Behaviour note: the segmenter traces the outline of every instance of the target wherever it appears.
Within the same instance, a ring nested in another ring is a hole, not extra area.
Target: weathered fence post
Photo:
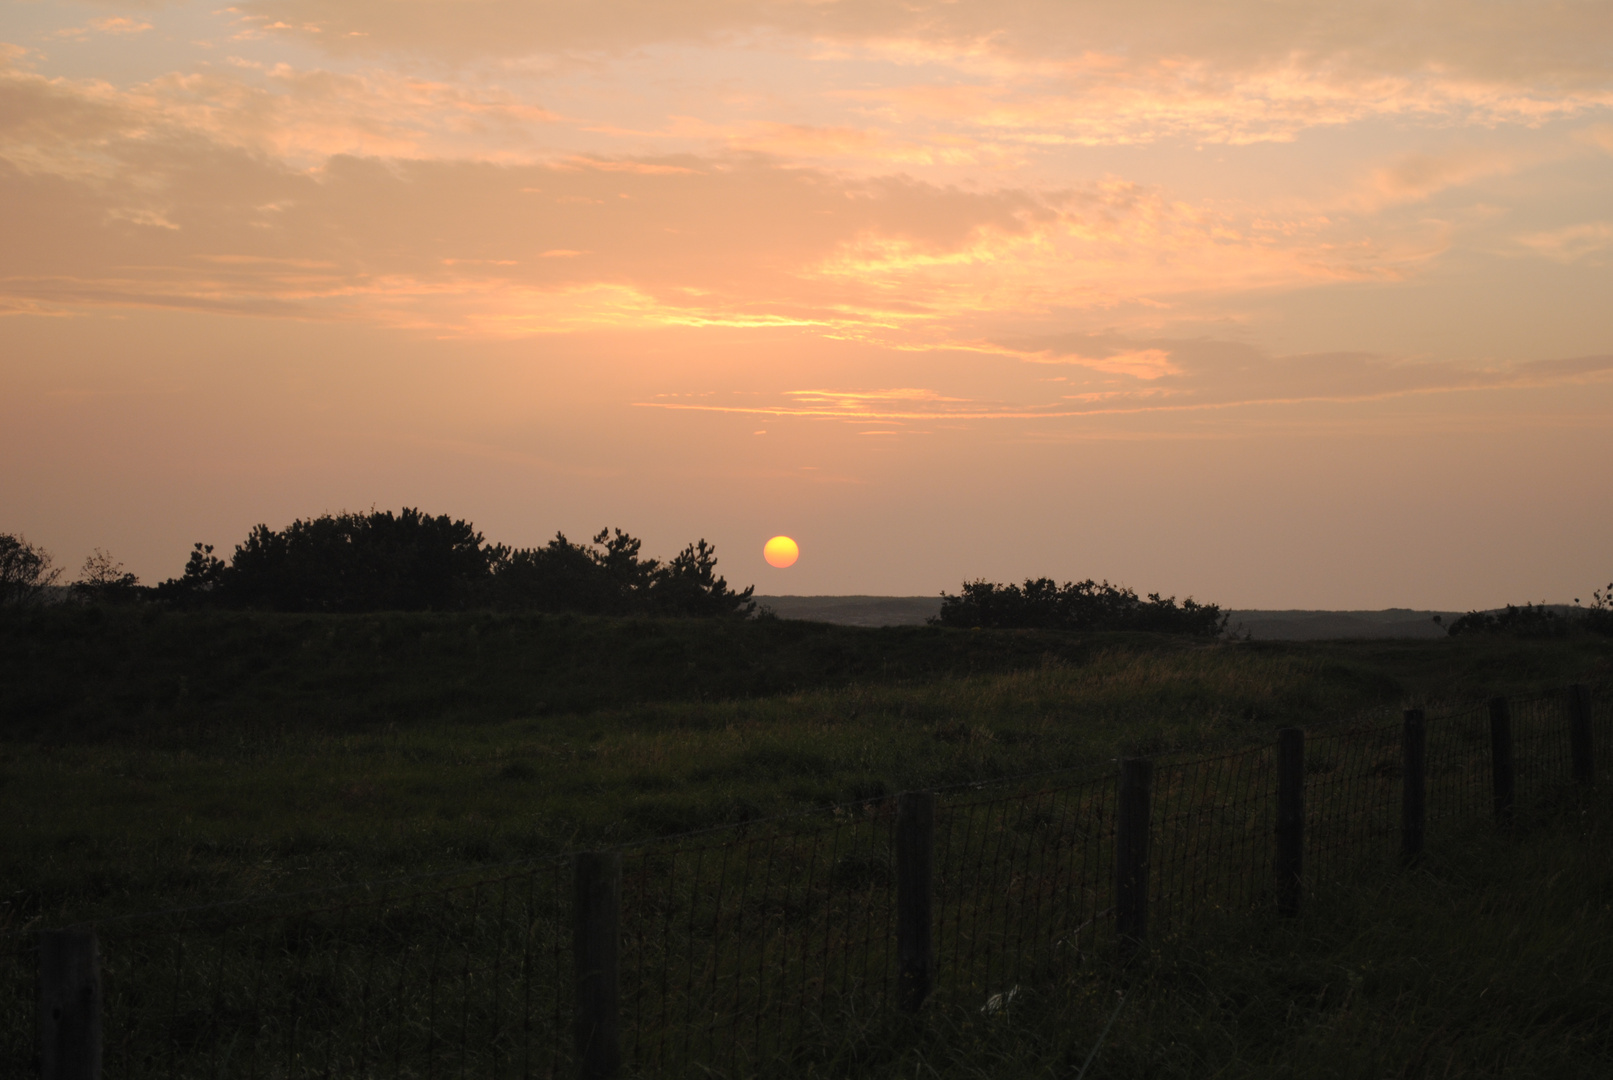
[[[896,843],[897,897],[897,947],[899,971],[899,999],[902,1009],[916,1011],[931,992],[934,966],[932,935],[932,919],[935,794],[927,792],[907,792],[899,796]]]
[[[1492,755],[1493,798],[1494,816],[1499,822],[1510,819],[1513,808],[1515,785],[1515,776],[1509,702],[1505,697],[1495,697],[1489,703]]]
[[[102,1073],[102,992],[97,938],[93,931],[66,930],[41,932],[39,943],[39,1019],[42,1080],[100,1080]]]
[[[1276,869],[1277,879],[1277,901],[1279,913],[1285,916],[1296,916],[1300,910],[1304,833],[1304,731],[1298,728],[1289,727],[1278,730],[1277,755]]]
[[[1591,700],[1588,688],[1582,684],[1576,684],[1570,687],[1569,696],[1570,720],[1570,740],[1573,776],[1576,782],[1588,785],[1594,783],[1594,767]]]
[[[1402,856],[1408,862],[1416,861],[1423,852],[1426,816],[1426,746],[1424,714],[1422,709],[1411,709],[1404,712],[1403,750]]]
[[[1144,758],[1122,759],[1116,822],[1116,885],[1115,898],[1116,926],[1124,954],[1128,955],[1146,939],[1149,878],[1149,847],[1151,820],[1151,793],[1152,761]]]
[[[619,943],[621,855],[614,852],[589,852],[576,855],[574,885],[575,1034],[580,1076],[586,1080],[606,1080],[617,1075],[620,1067],[619,995],[618,947]]]

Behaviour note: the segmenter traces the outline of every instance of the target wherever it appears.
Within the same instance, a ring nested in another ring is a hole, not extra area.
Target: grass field
[[[1310,898],[1300,919],[1234,917],[1157,944],[1127,971],[1085,971],[1059,986],[1027,988],[1007,1010],[929,1015],[917,1023],[874,1025],[806,1075],[974,1078],[1072,1077],[1098,1045],[1090,1078],[1344,1078],[1432,1077],[1599,1078],[1613,1071],[1613,868],[1605,854],[1613,835],[1613,803],[1604,790],[1508,833],[1478,824],[1410,870],[1380,872]]]
[[[1283,724],[1314,726],[1411,703],[1465,700],[1603,678],[1613,669],[1613,643],[1604,638],[1308,643],[1198,643],[1141,636],[839,627],[787,621],[736,623],[475,615],[284,616],[60,607],[8,616],[0,623],[0,873],[7,923],[78,917],[459,866],[672,833],[878,794],[1057,768],[1105,770],[1119,753],[1216,748],[1263,738]]]
[[[889,793],[1058,769],[1106,772],[1119,754],[1210,750],[1263,742],[1282,724],[1316,727],[1365,715],[1606,680],[1613,671],[1613,642],[1600,638],[1291,643],[1199,643],[1143,636],[854,628],[784,621],[733,623],[471,615],[277,616],[62,607],[0,618],[0,922],[13,928],[474,865],[647,838]],[[1603,791],[1532,815],[1511,835],[1478,824],[1412,871],[1375,873],[1311,899],[1300,921],[1241,916],[1162,940],[1121,975],[1092,968],[1056,985],[1029,986],[1003,1010],[930,1008],[918,1018],[841,1018],[836,1039],[798,1053],[786,1073],[805,1076],[1072,1077],[1114,1015],[1094,1076],[1602,1076],[1613,1060],[1613,866],[1604,857],[1613,811]]]

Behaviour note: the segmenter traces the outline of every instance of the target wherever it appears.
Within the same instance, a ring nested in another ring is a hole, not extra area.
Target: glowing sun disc
[[[768,564],[776,568],[788,568],[796,562],[799,556],[799,546],[791,537],[781,535],[770,538],[764,546],[764,558]]]

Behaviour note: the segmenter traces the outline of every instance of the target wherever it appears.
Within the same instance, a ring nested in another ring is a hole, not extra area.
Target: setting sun
[[[791,537],[781,535],[770,538],[764,546],[764,557],[767,563],[776,568],[788,568],[796,562],[799,556],[799,546]]]
[[[533,2],[248,0],[242,4],[31,0],[0,11],[0,530],[16,530],[74,563],[107,544],[146,583],[181,574],[190,544],[343,507],[416,505],[477,523],[514,551],[618,524],[657,546],[695,538],[741,553],[767,524],[809,524],[817,553],[789,587],[819,595],[935,595],[967,578],[1129,581],[1251,608],[1469,609],[1511,596],[1568,600],[1606,573],[1613,464],[1613,304],[1613,192],[1613,22],[1597,0],[1558,4],[1105,3],[1099,0]]]

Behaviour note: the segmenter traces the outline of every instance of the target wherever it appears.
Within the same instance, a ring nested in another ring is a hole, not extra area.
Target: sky
[[[490,539],[522,547],[620,526],[664,557],[699,537],[713,541],[729,583],[774,593],[934,594],[973,579],[1093,578],[1237,608],[1468,608],[1583,598],[1613,577],[1613,29],[1606,2],[1354,2],[1130,0],[258,0],[239,4],[0,1],[0,529],[45,546],[70,573],[98,546],[150,583],[178,574],[193,541],[231,549],[254,524],[407,505],[469,519]],[[801,543],[795,567],[769,568],[761,546],[780,532]]]

